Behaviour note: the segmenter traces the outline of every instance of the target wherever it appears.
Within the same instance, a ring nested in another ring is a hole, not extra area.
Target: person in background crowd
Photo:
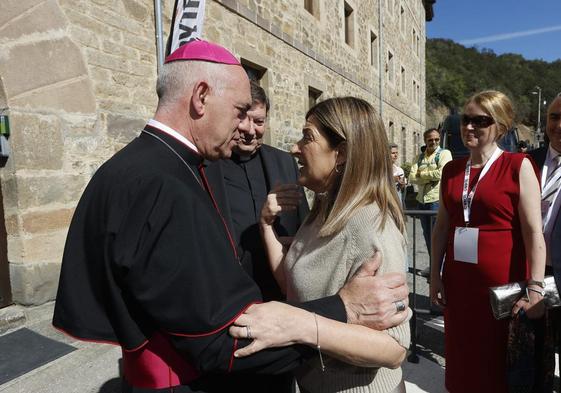
[[[514,113],[511,102],[506,95],[497,91],[484,91],[471,97],[466,104],[461,119],[461,137],[471,156],[452,161],[444,168],[441,187],[441,202],[433,234],[430,296],[432,302],[444,308],[446,369],[445,379],[448,392],[455,393],[491,392],[507,393],[507,348],[509,319],[495,320],[491,310],[488,291],[490,287],[527,279],[529,297],[519,300],[512,311],[515,315],[521,308],[529,318],[539,318],[543,313],[543,287],[545,258],[545,246],[541,231],[539,183],[532,163],[524,154],[503,152],[496,143],[512,126]],[[441,278],[441,265],[445,255],[444,267]]]
[[[362,99],[351,97],[329,98],[308,110],[301,140],[291,149],[301,166],[299,183],[315,192],[314,204],[309,216],[296,235],[288,252],[278,240],[272,224],[279,212],[296,206],[299,196],[293,186],[282,185],[272,191],[262,211],[261,228],[272,271],[290,301],[305,301],[336,293],[355,272],[363,258],[379,249],[384,260],[379,272],[402,272],[405,259],[404,218],[392,178],[392,163],[383,124],[372,106]],[[366,329],[346,329],[344,324],[333,336],[344,350],[344,354],[330,353],[334,357],[319,357],[296,372],[298,383],[303,392],[405,392],[401,369],[397,368],[404,356],[410,340],[409,325],[406,321],[396,327],[382,332]],[[273,304],[252,306],[240,319],[242,325],[248,323],[254,328],[255,350],[301,340],[308,331],[319,333],[319,342],[311,340],[311,346],[323,345],[324,335],[332,329],[320,317],[315,321],[305,314],[296,320],[293,312],[288,318],[286,328],[279,331],[269,327],[275,309]],[[409,314],[404,304],[396,301],[395,312]],[[238,337],[243,336],[243,329],[237,328]]]
[[[522,140],[517,143],[517,152],[522,153],[526,153],[528,150],[528,142],[524,140]]]
[[[549,141],[547,146],[534,150],[529,153],[534,159],[541,171],[541,203],[542,225],[546,247],[546,275],[554,275],[556,285],[561,294],[561,176],[561,93],[551,102],[547,113],[546,134]],[[561,351],[561,309],[553,309],[548,311],[553,323],[557,352]]]
[[[439,194],[442,171],[444,167],[452,158],[451,152],[440,147],[440,132],[435,128],[430,128],[424,132],[423,136],[426,148],[416,159],[411,168],[409,176],[409,182],[418,185],[417,204],[418,210],[438,211],[439,205]],[[428,216],[421,216],[420,220],[427,249],[430,255],[431,249],[431,228],[434,221],[434,217]],[[429,276],[429,269],[426,269],[423,275]]]
[[[398,165],[398,144],[392,143],[389,145],[391,157],[393,165],[393,175],[397,192],[400,200],[403,205],[403,192],[407,184],[407,180],[404,174],[404,170]]]
[[[199,39],[180,47],[167,58],[157,81],[158,104],[156,112],[139,136],[100,167],[89,183],[76,208],[69,230],[64,252],[53,320],[53,326],[81,339],[113,343],[123,348],[124,392],[157,392],[163,389],[180,391],[221,392],[241,388],[245,392],[262,392],[256,381],[255,374],[275,374],[291,370],[313,355],[296,346],[262,352],[248,358],[238,359],[233,356],[235,349],[248,346],[252,328],[246,326],[246,340],[233,339],[227,329],[241,313],[254,303],[262,301],[261,291],[240,265],[234,241],[217,205],[206,177],[204,161],[229,157],[239,137],[239,129],[250,127],[247,113],[252,103],[247,75],[238,60],[223,47]],[[395,312],[395,300],[407,303],[407,291],[403,275],[390,274],[374,276],[377,262],[368,262],[337,295],[316,300],[300,306],[342,322],[359,322],[380,329],[401,324],[408,316]]]
[[[288,153],[263,143],[263,138],[266,132],[270,103],[263,88],[256,81],[250,81],[252,105],[248,112],[249,127],[239,128],[240,139],[233,149],[231,158],[217,161],[209,165],[207,173],[219,205],[236,241],[240,261],[245,270],[252,276],[259,286],[265,300],[280,300],[284,298],[269,268],[258,225],[261,209],[271,189],[278,184],[297,184],[298,170],[295,160]],[[306,198],[302,198],[297,208],[292,211],[283,212],[275,222],[275,228],[279,236],[290,238],[294,235],[309,212]],[[304,193],[301,186],[299,192]]]

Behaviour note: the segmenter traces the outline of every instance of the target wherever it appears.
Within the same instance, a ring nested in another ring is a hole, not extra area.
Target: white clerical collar
[[[150,119],[147,124],[160,130],[168,134],[187,146],[189,148],[200,154],[197,148],[194,144],[181,134],[170,127],[154,119]]]

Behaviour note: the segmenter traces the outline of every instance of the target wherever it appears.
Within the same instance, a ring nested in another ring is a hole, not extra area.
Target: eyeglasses
[[[428,139],[426,140],[427,144],[429,142],[439,142],[440,140],[440,138],[434,138],[430,139]]]
[[[472,124],[475,128],[486,128],[490,126],[495,123],[494,119],[492,117],[483,115],[473,116],[465,115],[465,114],[461,116],[461,121],[462,125],[467,126],[468,124]]]

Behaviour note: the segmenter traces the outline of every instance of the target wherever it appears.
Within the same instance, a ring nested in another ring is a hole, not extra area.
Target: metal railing
[[[410,353],[407,360],[412,363],[419,363],[419,358],[417,352],[417,316],[419,313],[424,314],[428,314],[432,311],[429,309],[421,309],[417,308],[417,287],[416,283],[417,275],[417,245],[416,238],[417,240],[416,226],[418,219],[424,216],[436,217],[437,211],[425,210],[415,210],[405,209],[404,214],[408,217],[413,218],[412,225],[412,279],[413,283],[412,294],[412,302],[411,307],[413,314],[411,321],[411,340]],[[430,231],[432,234],[433,224],[433,219],[430,222]],[[429,269],[430,267],[430,250],[428,250],[429,258]]]

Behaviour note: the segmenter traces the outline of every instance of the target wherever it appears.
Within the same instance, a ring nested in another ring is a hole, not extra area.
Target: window
[[[310,86],[308,88],[308,110],[316,104],[321,96],[323,92]]]
[[[267,70],[266,68],[258,65],[247,60],[242,58],[240,61],[250,80],[253,80],[259,82],[264,76]]]
[[[405,11],[403,7],[404,6],[400,6],[400,29],[402,34],[405,34],[406,19],[405,18]]]
[[[413,50],[415,50],[416,40],[416,36],[417,34],[415,29],[413,27],[412,31],[412,35],[411,38],[412,38],[411,42],[411,46]]]
[[[406,71],[404,67],[402,65],[401,68],[401,91],[405,96],[406,92]]]
[[[420,56],[420,38],[417,34],[416,36],[416,52],[417,56]]]
[[[416,102],[416,89],[417,83],[414,79],[412,82],[412,86],[411,97],[414,102]]]
[[[346,2],[344,2],[344,27],[345,41],[349,46],[354,47],[354,11],[352,7]]]
[[[407,143],[407,138],[406,127],[401,127],[401,144],[400,142],[402,149],[402,159],[405,163],[407,160],[407,151],[406,147]]]
[[[378,42],[376,34],[375,34],[371,30],[370,35],[370,64],[376,68],[378,67]]]
[[[388,81],[392,83],[394,82],[394,56],[392,52],[388,50],[388,55],[386,67],[386,71],[388,75]]]
[[[417,105],[420,105],[421,98],[420,93],[420,86],[421,85],[417,84],[416,101]]]
[[[420,133],[418,132],[414,132],[413,137],[414,151],[416,152],[420,151]]]
[[[395,140],[394,121],[389,121],[388,128],[389,134],[389,138],[393,143]]]
[[[318,0],[304,0],[304,9],[317,18],[319,17],[319,5]]]
[[[314,13],[314,7],[313,0],[304,0],[304,6],[305,10],[309,12],[309,13],[313,15]]]

